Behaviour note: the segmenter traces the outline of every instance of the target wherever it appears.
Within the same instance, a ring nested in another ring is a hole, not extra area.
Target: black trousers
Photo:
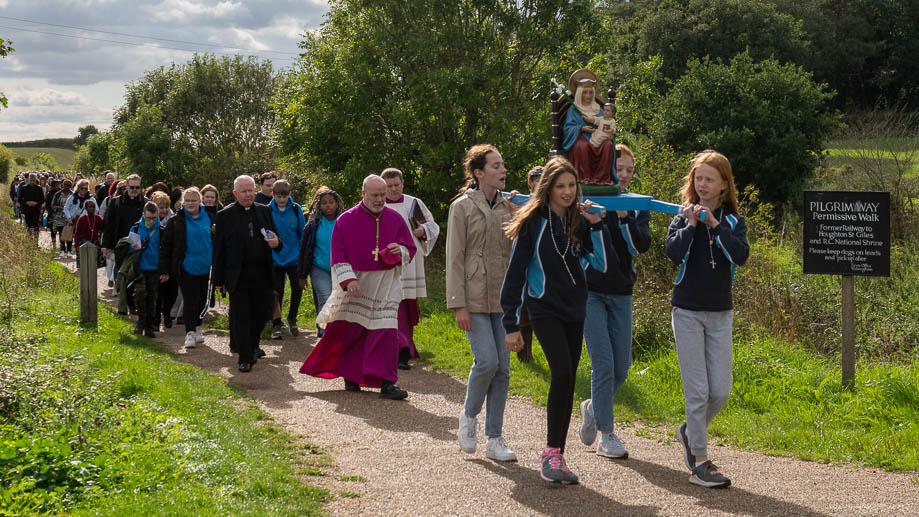
[[[542,318],[532,321],[533,330],[544,352],[550,369],[551,380],[547,403],[547,446],[564,451],[572,413],[576,374],[581,354],[583,335],[583,321],[573,322],[564,322],[555,318]]]
[[[229,313],[230,335],[232,346],[239,355],[239,363],[255,363],[255,353],[258,348],[261,333],[272,314],[273,306],[273,296],[271,287],[267,285],[241,286],[234,291],[229,293]]]
[[[179,287],[178,280],[171,275],[168,281],[160,284],[157,302],[156,322],[163,320],[167,320],[171,319],[170,312],[172,307],[177,299]]]
[[[179,285],[183,296],[183,317],[186,332],[194,332],[202,323],[200,316],[207,303],[207,296],[209,275],[192,275],[183,271],[179,281]]]
[[[159,288],[159,274],[157,270],[150,271],[141,271],[134,283],[134,293],[135,305],[138,316],[138,322],[145,328],[152,328],[155,323],[157,314],[157,300]]]
[[[283,303],[285,282],[288,278],[291,288],[291,296],[288,314],[288,320],[296,322],[303,291],[300,287],[297,275],[297,264],[286,266],[274,267],[274,289],[278,294],[279,305],[283,308]],[[281,319],[272,320],[274,324],[281,324]]]

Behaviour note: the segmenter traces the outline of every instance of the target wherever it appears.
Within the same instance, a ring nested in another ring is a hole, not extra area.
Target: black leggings
[[[581,354],[583,335],[583,321],[573,322],[565,322],[555,318],[541,318],[532,321],[533,330],[545,354],[551,372],[551,380],[547,404],[547,447],[559,448],[562,453],[564,450],[572,413],[576,374]]]
[[[207,303],[209,275],[192,275],[183,271],[179,281],[183,299],[183,315],[186,332],[194,332],[197,326],[202,325],[201,314]]]

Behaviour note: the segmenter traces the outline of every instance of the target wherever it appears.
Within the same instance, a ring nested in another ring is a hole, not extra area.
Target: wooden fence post
[[[855,367],[855,311],[854,288],[854,277],[851,275],[842,275],[841,279],[842,317],[841,371],[842,373],[842,384],[845,389],[854,389]]]
[[[97,247],[90,242],[86,242],[79,248],[80,266],[79,274],[80,282],[80,320],[84,323],[97,323],[97,255],[99,251]]]

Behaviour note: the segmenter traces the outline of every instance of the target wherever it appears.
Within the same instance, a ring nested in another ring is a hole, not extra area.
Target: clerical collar
[[[391,203],[395,204],[396,203],[400,203],[404,201],[404,195],[405,194],[401,195],[399,199],[393,201],[388,198],[386,198],[386,202],[387,204]]]
[[[379,218],[382,212],[375,213],[369,209],[370,208],[366,206],[362,200],[360,203],[361,208],[369,215],[374,218]]]

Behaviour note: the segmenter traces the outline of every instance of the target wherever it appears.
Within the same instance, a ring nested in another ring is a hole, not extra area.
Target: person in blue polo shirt
[[[272,216],[282,242],[287,243],[281,251],[272,251],[274,274],[274,289],[278,296],[278,303],[282,306],[285,288],[285,279],[289,279],[291,294],[287,323],[291,335],[296,337],[299,333],[297,323],[297,316],[302,295],[302,289],[297,277],[298,254],[305,224],[305,220],[301,207],[290,198],[291,191],[290,184],[284,179],[275,181],[273,188],[273,198],[268,205],[272,211]],[[281,339],[283,325],[280,316],[272,321],[272,339]]]
[[[138,314],[138,318],[134,331],[138,335],[142,333],[146,336],[152,338],[156,336],[153,325],[155,320],[156,304],[159,282],[159,274],[158,270],[160,239],[160,223],[157,204],[149,200],[144,206],[141,219],[131,227],[130,233],[138,236],[139,242],[132,245],[132,253],[137,252],[141,253],[137,266],[139,272],[134,282],[135,296],[135,304]]]

